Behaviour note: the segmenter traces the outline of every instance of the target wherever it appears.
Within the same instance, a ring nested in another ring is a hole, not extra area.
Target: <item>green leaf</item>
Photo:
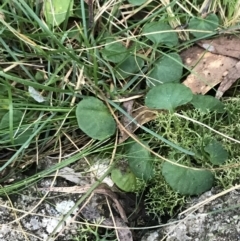
[[[163,44],[169,47],[172,47],[178,45],[178,36],[176,32],[174,32],[170,25],[166,23],[160,22],[152,22],[144,25],[143,30],[143,34],[146,34],[146,37],[150,40],[155,44]],[[162,32],[162,31],[166,31],[167,32]]]
[[[29,138],[29,136],[31,136],[33,132],[33,130],[31,129],[23,130],[25,129],[20,129],[16,131],[18,132],[16,133],[15,131],[14,136],[14,145],[23,145]],[[2,134],[0,137],[0,144],[5,144],[10,143],[11,139],[10,135],[8,133],[6,134]],[[25,148],[27,147],[26,145]]]
[[[23,116],[23,112],[18,110],[13,110],[13,119],[14,139],[14,144],[19,145],[21,145],[27,141],[29,137],[32,133],[32,129],[24,128],[23,128],[19,125],[22,124],[23,126],[22,120]],[[1,120],[0,125],[0,130],[3,134],[0,137],[0,142],[1,144],[5,143],[9,143],[11,139],[9,132],[9,126],[10,112],[6,112],[8,113],[5,113]]]
[[[20,129],[17,134],[15,139],[14,140],[14,144],[19,145],[21,145],[26,142],[33,133],[33,130],[31,129],[23,130],[25,129]]]
[[[113,169],[111,173],[111,178],[116,185],[122,190],[126,192],[133,192],[136,188],[136,177],[132,172],[129,167],[125,170],[124,171],[118,168]]]
[[[135,142],[134,143],[128,144],[126,153],[128,162],[131,170],[135,175],[137,177],[146,181],[147,181],[153,177],[154,173],[153,168],[152,159],[150,155],[150,152],[144,148],[144,147],[139,144]],[[141,142],[146,146],[149,147],[145,142]]]
[[[228,157],[228,153],[219,142],[213,139],[211,140],[209,140],[208,144],[204,147],[204,151],[205,151],[209,154],[211,163],[213,163],[215,165],[220,165],[224,163],[227,159]]]
[[[204,113],[208,113],[208,111],[215,111],[219,113],[223,113],[225,112],[224,105],[221,101],[217,99],[212,96],[206,95],[193,95],[193,99],[191,101],[192,105],[196,108],[200,110],[200,111]]]
[[[123,79],[128,77],[133,74],[139,71],[140,71],[144,64],[144,62],[142,58],[131,56],[133,55],[129,55],[118,67],[118,74],[119,78],[123,78]]]
[[[126,47],[124,47],[121,43],[117,42],[109,44],[109,42],[108,42],[105,47],[102,51],[102,55],[105,60],[115,63],[119,63],[125,59],[129,53],[127,51]]]
[[[116,127],[116,126],[115,122],[108,109],[100,100],[94,97],[86,97],[88,98],[82,100],[77,106],[76,111],[76,115],[78,123],[80,129],[89,136],[94,139],[101,140],[103,140],[111,136],[115,133]]]
[[[214,179],[214,176],[210,171],[206,170],[200,170],[187,168],[175,165],[171,163],[165,162],[163,165],[162,169],[162,173],[166,181],[171,187],[174,191],[178,192],[183,195],[197,195],[202,193],[208,190],[212,187]]]
[[[210,34],[205,32],[200,32],[202,31],[213,31],[217,29],[219,25],[219,20],[217,16],[218,15],[213,14],[209,14],[206,18],[195,18],[197,17],[192,18],[189,22],[189,29],[191,29],[198,30],[199,32],[195,31],[191,31],[191,32],[195,37],[200,38],[204,37],[205,36]]]
[[[175,83],[166,83],[168,84],[163,84],[152,88],[147,94],[145,98],[145,105],[150,108],[157,109],[165,109],[170,111],[174,111],[175,108],[179,106],[183,105],[191,101],[193,95],[190,89],[187,87],[181,84]]]
[[[43,72],[38,70],[37,71],[34,78],[36,79],[34,80],[41,82],[39,81],[43,81],[45,77]]]
[[[23,116],[23,112],[19,110],[13,110],[12,118],[13,120],[13,125],[16,127],[18,127],[20,122],[21,122]],[[10,116],[10,112],[8,111],[2,118],[0,124],[0,129],[10,128],[9,127],[9,122]]]
[[[73,13],[73,0],[46,0],[48,1],[44,1],[44,5],[43,12],[45,16],[47,24],[51,26],[57,26],[61,24],[66,18],[67,16],[71,16]]]
[[[9,99],[1,95],[0,96],[0,119],[2,119],[2,118],[8,111],[10,102]],[[1,89],[1,85],[0,87]]]
[[[1,98],[6,95],[6,94],[8,90],[8,86],[3,83],[0,83],[0,94]],[[0,52],[1,54],[2,49]]]
[[[147,79],[150,85],[158,85],[163,83],[172,82],[179,82],[182,76],[183,69],[181,57],[176,53],[170,53],[166,56],[164,56],[157,60],[152,70],[148,76],[149,78]]]
[[[128,2],[134,6],[139,6],[145,3],[146,2],[148,1],[146,0],[128,0]]]

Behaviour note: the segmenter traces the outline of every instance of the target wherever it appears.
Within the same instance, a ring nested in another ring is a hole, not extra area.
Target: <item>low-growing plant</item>
[[[176,208],[181,208],[188,196],[201,194],[215,185],[227,188],[239,180],[238,155],[239,118],[239,97],[227,99],[222,102],[211,96],[194,95],[191,90],[181,83],[185,70],[192,71],[183,64],[179,52],[193,44],[198,40],[215,36],[221,28],[229,25],[220,16],[225,11],[234,20],[238,13],[232,9],[228,11],[224,8],[231,5],[225,1],[210,2],[204,12],[201,8],[202,1],[184,2],[148,1],[144,0],[112,1],[93,1],[55,0],[43,1],[21,0],[5,0],[0,9],[0,54],[0,152],[2,156],[9,153],[1,165],[0,172],[5,171],[10,167],[23,170],[41,155],[48,153],[59,156],[62,161],[52,167],[22,181],[6,186],[4,190],[0,189],[0,194],[11,193],[38,181],[58,169],[75,162],[80,158],[96,154],[108,155],[110,150],[115,165],[110,172],[117,187],[124,191],[141,193],[141,186],[149,189],[146,199],[148,211],[157,215],[168,213],[172,215]],[[137,104],[154,111],[157,117],[144,125],[139,124],[136,118],[132,118],[132,109],[128,110],[122,103],[130,100],[136,100]],[[122,126],[120,120],[123,116],[140,129],[135,132]],[[127,131],[129,138],[119,145],[116,141],[120,131]],[[217,4],[222,9],[221,14],[215,12]],[[62,153],[67,153],[67,158],[62,158]],[[82,229],[83,237],[88,237]]]
[[[215,187],[228,188],[239,182],[239,152],[238,143],[228,138],[238,135],[239,130],[236,125],[237,119],[239,118],[238,103],[239,101],[237,97],[235,100],[227,99],[223,102],[227,111],[226,113],[209,112],[205,112],[195,109],[189,109],[182,112],[187,119],[173,113],[165,114],[160,114],[156,120],[151,126],[158,133],[160,132],[163,136],[173,142],[178,142],[185,148],[191,148],[197,154],[193,156],[182,155],[182,153],[170,148],[165,143],[161,142],[155,138],[151,139],[149,144],[152,149],[157,150],[158,153],[182,165],[187,166],[186,170],[181,175],[181,167],[170,164],[170,171],[166,174],[167,169],[164,170],[165,161],[164,165],[158,160],[154,162],[155,172],[155,178],[151,181],[150,190],[147,196],[148,211],[152,213],[169,213],[171,216],[174,208],[182,208],[186,200],[183,195],[185,191],[190,194],[191,188],[194,187],[193,193],[197,195],[197,191],[204,185],[213,185],[213,176]],[[212,172],[210,180],[206,178],[204,181],[202,178],[200,183],[194,182],[199,178],[195,174],[191,176],[191,172],[198,171],[199,168]],[[226,134],[222,136],[207,127],[210,127],[219,132]],[[189,184],[185,183],[182,190],[181,184],[188,180]],[[164,178],[164,175],[170,175],[172,179]],[[172,190],[177,189],[181,190],[176,193]],[[198,123],[193,123],[192,120],[198,120]],[[168,181],[172,188],[169,188]],[[190,179],[194,179],[193,183]],[[188,189],[185,188],[189,185]],[[178,178],[176,182],[175,178]]]
[[[97,225],[100,225],[101,223],[102,222],[97,223],[96,226],[89,225],[87,222],[86,225],[81,227],[79,230],[78,234],[73,236],[73,241],[87,241],[92,240],[101,241],[105,241],[109,240],[113,241],[117,241],[116,235],[115,235],[114,231],[113,231],[106,229],[105,228],[105,233],[101,232],[104,234],[99,234],[99,228]]]

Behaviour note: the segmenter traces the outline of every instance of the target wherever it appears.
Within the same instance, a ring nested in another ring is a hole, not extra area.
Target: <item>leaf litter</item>
[[[237,81],[240,76],[240,44],[236,37],[232,37],[220,36],[221,37],[211,40],[205,40],[198,42],[198,46],[194,46],[189,48],[181,53],[184,65],[190,70],[192,70],[191,74],[187,76],[183,83],[191,89],[193,93],[201,94],[205,94],[217,85],[220,84],[216,92],[216,98],[221,98],[224,93]]]
[[[133,103],[129,102],[126,102],[126,106],[125,108],[127,113],[134,118],[138,125],[134,124],[136,123],[131,122],[127,116],[123,115],[120,120],[123,125],[128,131],[128,132],[133,133],[139,128],[139,126],[143,125],[150,121],[155,119],[157,116],[157,112],[152,110],[145,106],[138,106],[134,108]],[[120,134],[121,132],[118,142],[119,144],[122,143],[129,138],[129,136],[126,131],[125,131],[120,128],[119,127]]]

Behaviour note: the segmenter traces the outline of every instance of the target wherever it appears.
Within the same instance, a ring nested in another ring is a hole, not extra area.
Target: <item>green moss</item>
[[[159,217],[163,215],[168,214],[172,217],[175,212],[177,207],[178,208],[182,209],[181,208],[185,203],[186,197],[182,196],[179,194],[173,191],[170,186],[166,183],[162,175],[158,172],[152,183],[148,193],[145,199],[146,208],[148,212],[149,213],[153,214]]]
[[[172,148],[156,139],[151,137],[150,142],[150,146],[161,155],[171,160],[177,161],[183,164],[191,167],[208,168],[214,170],[215,178],[215,185],[221,188],[226,189],[240,181],[240,152],[239,143],[238,143],[223,136],[224,135],[238,139],[240,135],[240,98],[232,98],[227,100],[223,101],[226,107],[226,112],[222,114],[210,113],[204,114],[197,110],[188,108],[188,110],[183,110],[179,113],[208,126],[222,133],[223,135],[221,135],[203,126],[173,114],[160,113],[157,119],[151,123],[151,129],[173,142],[184,148],[196,152],[196,157],[186,155]],[[165,181],[161,173],[161,167],[162,163],[159,159],[154,162],[155,168],[155,177],[150,186],[150,189],[145,201],[146,201],[148,211],[157,215],[161,215],[167,213],[171,215],[175,207],[180,208],[184,205],[186,198],[175,192],[171,189]],[[220,142],[229,155],[228,160],[221,166],[215,166],[210,162],[207,154],[204,150],[204,146],[209,139],[212,138]]]

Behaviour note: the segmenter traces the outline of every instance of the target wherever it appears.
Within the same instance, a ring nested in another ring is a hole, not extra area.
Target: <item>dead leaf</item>
[[[131,122],[127,116],[123,115],[122,116],[120,120],[120,121],[124,127],[128,132],[133,133],[133,129],[134,123],[131,123]],[[132,112],[133,108],[134,100],[130,100],[123,102],[122,108],[131,116],[132,116]],[[120,134],[119,138],[118,143],[122,143],[123,142],[129,137],[127,133],[121,127],[120,130]]]
[[[228,74],[221,83],[218,89],[216,94],[216,98],[221,98],[222,96],[233,84],[234,83],[240,78],[240,60],[235,66],[230,69]]]
[[[219,36],[218,38],[207,40],[203,40],[198,42],[198,45],[206,49],[212,53],[213,53],[226,56],[235,58],[240,60],[240,41],[239,36],[230,35],[232,36],[226,35],[228,36]]]
[[[221,82],[225,82],[230,81],[232,82],[237,80],[232,80],[233,76],[230,74],[234,69],[238,61],[233,58],[221,55],[214,54],[207,51],[197,46],[194,46],[182,52],[181,55],[184,64],[189,68],[193,70],[193,74],[192,72],[183,83],[191,89],[193,93],[202,94],[206,93],[215,86]]]
[[[203,40],[198,42],[198,45],[204,48],[212,53],[223,55],[225,56],[234,58],[238,60],[240,59],[240,44],[239,37],[234,35],[229,36],[229,35],[225,36],[220,36],[217,38],[210,40]],[[225,77],[221,82],[216,94],[216,98],[221,98],[224,93],[231,87],[236,80],[240,78],[240,62],[237,62],[236,64],[225,73]]]
[[[133,119],[134,117],[136,121],[141,125],[142,125],[150,121],[155,119],[157,116],[157,111],[154,111],[145,106],[140,106],[140,107],[135,110],[134,109],[133,115]],[[135,126],[134,132],[137,128],[138,130],[138,126]]]
[[[132,115],[131,115],[139,125],[137,125],[133,123],[126,117],[127,123],[127,127],[131,122],[131,133],[134,133],[139,127],[139,126],[143,125],[148,122],[155,119],[157,115],[157,112],[150,109],[144,106],[140,106],[140,107],[132,111]],[[126,133],[124,135],[122,134],[121,138],[119,138],[119,143],[121,143],[124,141],[129,137],[127,133],[122,130],[121,134],[122,133]]]

